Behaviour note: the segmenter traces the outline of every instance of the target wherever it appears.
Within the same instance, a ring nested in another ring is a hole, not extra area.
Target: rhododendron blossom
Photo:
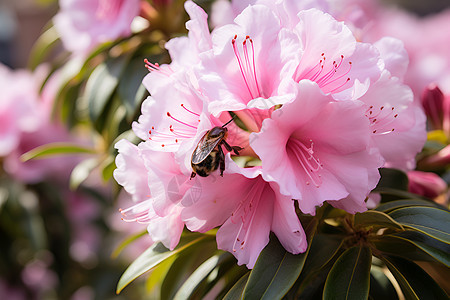
[[[114,174],[117,181],[131,194],[137,205],[121,211],[125,220],[147,223],[152,240],[161,241],[171,250],[177,243],[184,225],[191,231],[205,232],[220,226],[216,236],[219,248],[233,253],[240,263],[252,268],[259,254],[267,244],[272,230],[287,251],[296,254],[306,251],[307,243],[295,206],[305,213],[314,215],[317,207],[326,202],[352,213],[366,211],[366,198],[381,178],[377,169],[387,164],[407,165],[423,144],[424,128],[423,115],[412,103],[412,91],[400,81],[407,59],[402,47],[394,40],[383,40],[377,45],[358,42],[349,28],[325,12],[312,8],[314,1],[308,1],[305,7],[295,5],[294,1],[252,1],[229,23],[208,32],[206,14],[190,0],[184,5],[191,18],[187,25],[189,36],[170,40],[166,46],[173,60],[169,65],[159,65],[145,61],[150,72],[143,81],[151,96],[143,103],[139,120],[133,124],[133,131],[142,141],[136,146],[127,141],[118,141],[117,169]],[[225,170],[222,177],[219,171],[211,171],[209,176],[190,178],[192,153],[207,132],[215,126],[222,126],[230,120],[228,135],[223,137],[229,145],[245,148],[237,154],[225,152]]]
[[[131,34],[131,24],[134,18],[139,14],[140,0],[59,0],[60,10],[53,20],[64,44],[67,49],[77,54],[85,54],[101,43],[114,40],[119,37],[126,36]]]

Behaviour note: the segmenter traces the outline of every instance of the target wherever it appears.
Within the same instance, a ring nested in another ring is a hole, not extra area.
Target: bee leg
[[[196,173],[194,172],[192,172],[190,178],[190,180],[196,176]]]
[[[239,155],[239,151],[243,150],[244,148],[237,146],[232,146],[233,152],[237,155]]]
[[[225,147],[229,152],[233,151],[236,155],[239,155],[239,151],[243,150],[244,149],[238,146],[231,146],[224,140],[222,141]]]
[[[233,150],[231,146],[223,139],[222,142],[226,149],[231,152]]]
[[[223,173],[225,169],[225,156],[222,148],[219,144],[218,148],[219,152],[218,156],[219,154],[220,171],[220,176],[223,177]]]

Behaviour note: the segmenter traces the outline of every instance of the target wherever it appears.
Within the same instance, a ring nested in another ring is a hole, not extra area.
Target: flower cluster
[[[379,181],[378,167],[393,166],[408,170],[414,167],[414,158],[426,140],[425,117],[420,107],[413,102],[413,95],[409,87],[403,84],[403,66],[407,65],[407,58],[399,40],[384,38],[373,44],[359,42],[350,29],[327,13],[311,7],[311,3],[259,1],[238,11],[233,21],[220,20],[223,24],[210,33],[205,12],[189,0],[185,7],[191,19],[185,24],[190,35],[170,40],[166,45],[172,60],[169,65],[160,65],[145,61],[150,72],[142,82],[151,94],[142,105],[142,113],[132,129],[142,141],[136,146],[125,139],[116,144],[119,154],[116,159],[115,179],[131,194],[136,205],[121,211],[125,220],[146,223],[152,240],[161,242],[170,249],[175,248],[185,225],[191,231],[205,232],[220,226],[217,235],[218,248],[232,252],[241,264],[253,267],[259,254],[269,241],[269,233],[273,232],[287,251],[295,254],[305,252],[307,245],[306,236],[298,217],[298,210],[314,216],[316,208],[325,202],[351,213],[366,211],[366,197]],[[216,126],[222,134],[205,153],[202,166],[207,174],[200,174],[192,161],[194,151],[208,142],[210,130]]]

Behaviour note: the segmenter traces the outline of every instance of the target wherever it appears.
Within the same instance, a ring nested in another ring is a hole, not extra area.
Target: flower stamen
[[[243,79],[247,88],[252,99],[262,96],[257,77],[256,69],[255,56],[255,52],[253,42],[253,40],[247,35],[245,39],[242,44],[242,52],[241,54],[236,44],[237,36],[236,34],[231,42],[240,70]],[[248,48],[248,41],[251,45],[251,49]]]

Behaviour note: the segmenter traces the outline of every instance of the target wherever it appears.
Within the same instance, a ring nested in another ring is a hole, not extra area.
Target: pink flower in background
[[[85,54],[100,44],[109,41],[111,41],[123,36],[127,36],[131,34],[131,24],[134,18],[139,14],[140,4],[140,0],[59,0],[60,10],[54,19],[54,24],[60,35],[66,49],[77,54]]]
[[[409,191],[429,198],[433,199],[446,192],[447,190],[447,185],[445,181],[440,177],[436,174],[431,172],[413,171],[410,171],[407,173],[409,181]]]
[[[276,1],[272,0],[234,0],[230,1],[226,0],[219,0],[212,3],[211,22],[214,27],[222,26],[233,22],[234,18],[238,15],[248,6],[257,4],[266,6],[275,13],[283,24],[282,26],[293,27],[297,24],[298,20],[297,14],[302,10],[306,10],[312,8],[316,8],[325,11],[328,9],[329,5],[327,0],[305,0],[301,1],[293,0]]]
[[[42,122],[40,115],[42,111],[39,106],[38,85],[32,74],[24,70],[17,71],[13,71],[0,64],[0,87],[1,91],[0,100],[0,156],[5,156],[9,154],[18,147],[22,133],[27,132],[35,132]]]
[[[422,105],[427,116],[429,122],[432,130],[443,130],[447,137],[450,137],[450,93],[446,95],[441,91],[440,87],[433,83],[424,90],[421,99]]]
[[[48,81],[40,96],[39,92],[39,85],[44,77],[42,68],[33,73],[26,71],[10,71],[1,66],[0,71],[2,90],[2,98],[0,102],[1,127],[0,132],[2,136],[0,143],[4,158],[3,168],[11,175],[17,179],[27,183],[35,183],[47,178],[51,178],[64,181],[68,179],[73,168],[80,159],[75,156],[57,156],[44,159],[39,159],[21,162],[21,155],[37,147],[48,143],[59,142],[69,142],[83,144],[89,144],[85,137],[73,137],[62,124],[51,120],[51,112],[59,82],[59,74],[55,73]]]
[[[306,213],[314,214],[316,206],[320,205],[327,200],[339,200],[347,198],[343,208],[352,213],[366,210],[364,199],[375,186],[379,180],[378,169],[382,165],[382,161],[376,149],[370,149],[370,125],[364,114],[365,109],[362,102],[356,101],[334,102],[331,96],[322,94],[316,83],[305,80],[299,83],[297,98],[273,113],[272,118],[264,121],[261,133],[251,135],[251,145],[262,161],[262,172],[264,180],[277,182],[280,186],[281,193],[298,200],[300,209]]]
[[[416,99],[419,99],[424,88],[431,83],[437,83],[442,86],[445,92],[450,92],[450,60],[449,53],[450,38],[446,30],[440,29],[450,27],[450,10],[444,11],[438,14],[420,17],[401,9],[394,8],[375,0],[340,0],[333,1],[335,5],[331,8],[331,12],[338,20],[342,20],[350,24],[360,40],[367,42],[374,42],[386,36],[394,37],[402,41],[409,56],[410,62],[404,80],[412,89]]]

